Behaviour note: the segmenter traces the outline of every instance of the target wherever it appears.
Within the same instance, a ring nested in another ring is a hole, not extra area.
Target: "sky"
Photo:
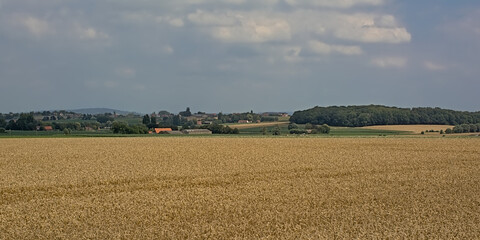
[[[0,0],[0,113],[102,107],[147,113],[163,110],[177,112],[189,107],[195,112],[296,111],[318,106],[378,104],[401,107],[436,107],[480,112],[480,0],[421,0],[196,0]]]

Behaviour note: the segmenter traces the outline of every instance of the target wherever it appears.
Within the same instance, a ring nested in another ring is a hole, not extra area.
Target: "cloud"
[[[310,41],[309,43],[310,49],[314,52],[318,54],[326,54],[337,53],[345,55],[359,55],[363,53],[362,49],[358,46],[333,45],[330,45],[320,41]]]
[[[235,13],[231,11],[221,12],[211,12],[213,13],[206,12],[202,10],[198,10],[194,13],[192,13],[188,15],[188,20],[197,25],[204,26],[231,26],[239,23],[238,19],[242,17],[240,13]]]
[[[20,23],[24,25],[29,32],[36,37],[41,37],[49,33],[53,32],[48,22],[31,16],[27,16],[20,19],[19,20]]]
[[[395,17],[391,15],[373,14],[362,13],[358,14],[346,14],[333,11],[307,10],[299,10],[292,12],[277,12],[261,11],[243,12],[237,11],[209,12],[199,10],[188,15],[188,20],[196,25],[210,30],[211,34],[214,38],[231,42],[250,42],[287,41],[297,36],[311,39],[318,36],[331,36],[337,39],[366,43],[388,43],[392,44],[407,43],[411,41],[411,34],[403,27],[399,25]]]
[[[167,20],[170,25],[176,27],[183,27],[184,25],[184,21],[180,18],[172,18],[174,19],[169,19]]]
[[[285,0],[286,3],[292,6],[312,6],[319,7],[340,8],[350,8],[359,5],[369,5],[376,6],[384,4],[384,0]]]
[[[399,43],[406,43],[411,41],[411,34],[403,27],[399,27],[394,16],[388,15],[360,14],[350,15],[340,14],[336,16],[332,16],[332,19],[335,19],[332,26],[334,36],[340,39],[362,42],[369,43],[390,43],[394,44]]]
[[[83,27],[79,25],[76,25],[75,29],[75,33],[78,37],[79,38],[85,40],[90,40],[105,39],[109,38],[109,35],[100,31],[99,31],[92,27]]]
[[[196,11],[198,12],[189,15],[188,18],[192,23],[210,28],[209,30],[212,37],[221,41],[237,43],[258,43],[274,41],[286,41],[291,39],[291,32],[290,25],[284,19],[272,17],[268,17],[261,13],[253,12],[228,12],[224,14],[218,14],[201,11]]]
[[[434,71],[439,71],[447,69],[445,68],[447,67],[436,63],[434,63],[429,61],[425,61],[427,62],[424,62],[424,67],[429,70]]]
[[[378,58],[372,59],[371,63],[376,66],[383,68],[401,68],[405,67],[407,62],[406,58],[400,57],[385,57],[383,58]]]
[[[303,59],[300,55],[302,48],[299,46],[294,46],[292,47],[286,47],[283,49],[283,53],[284,57],[283,57],[286,62],[298,62],[303,60]]]

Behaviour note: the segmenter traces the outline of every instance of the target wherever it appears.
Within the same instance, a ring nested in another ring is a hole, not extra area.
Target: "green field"
[[[359,128],[341,127],[332,127],[330,134],[318,135],[314,136],[373,136],[396,135],[407,134],[407,132],[400,131],[382,130],[376,130]],[[240,129],[240,134],[251,135],[262,135],[262,131],[263,127],[256,127],[252,128]],[[283,124],[279,124],[280,130],[282,135],[286,135],[289,134],[288,125]],[[273,130],[274,130],[275,126],[269,126],[271,127],[266,127],[267,131],[267,135],[271,135]],[[299,125],[300,129],[302,129],[305,127],[303,125]]]
[[[0,138],[20,137],[168,137],[171,135],[141,134],[138,135],[114,134],[109,130],[91,131],[72,131],[70,135],[66,135],[61,131],[55,130],[57,131],[6,131],[6,133],[0,133]],[[412,133],[405,131],[383,130],[348,127],[331,127],[331,130],[329,134],[313,134],[307,136],[318,137],[343,137],[356,136],[360,137],[364,136],[368,137],[379,136],[387,136],[412,135]],[[232,137],[237,136],[259,136],[263,135],[262,131],[264,127],[257,127],[239,129],[241,130],[239,135],[231,135]],[[282,136],[303,136],[301,135],[297,135],[289,134],[288,125],[284,123],[279,123],[278,125]],[[266,136],[271,136],[276,126],[266,126]],[[300,130],[304,128],[304,125],[299,125]]]

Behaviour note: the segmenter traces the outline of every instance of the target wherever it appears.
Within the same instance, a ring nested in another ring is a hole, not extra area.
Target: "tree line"
[[[315,107],[307,110],[297,111],[290,117],[291,123],[304,124],[308,123],[316,125],[326,124],[332,126],[359,127],[377,125],[406,125],[419,124],[450,125],[473,124],[480,123],[480,112],[468,112],[426,107],[420,108],[404,108],[390,107],[379,105],[367,105],[363,106],[345,106]]]

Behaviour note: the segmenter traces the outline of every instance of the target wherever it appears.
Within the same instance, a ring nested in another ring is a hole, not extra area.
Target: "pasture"
[[[480,138],[278,138],[172,137],[164,138],[20,138],[0,139],[0,239],[136,239],[141,238],[206,239],[305,239],[366,238],[480,239]]]

